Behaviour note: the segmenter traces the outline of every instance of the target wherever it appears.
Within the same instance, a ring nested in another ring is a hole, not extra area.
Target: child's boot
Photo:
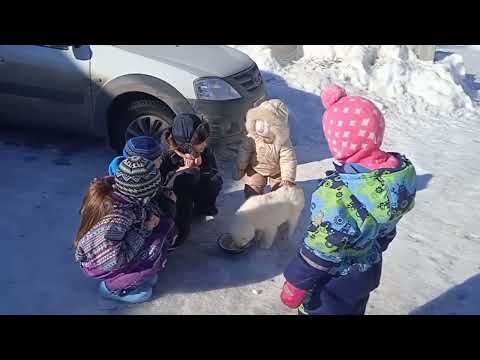
[[[147,284],[138,287],[128,292],[123,291],[118,295],[111,292],[106,285],[104,280],[100,283],[99,290],[100,294],[105,298],[122,302],[131,303],[141,303],[147,301],[151,298],[152,294],[152,287]]]
[[[246,184],[244,187],[244,195],[246,200],[252,196],[261,195],[263,192],[263,187],[259,186],[254,186]]]

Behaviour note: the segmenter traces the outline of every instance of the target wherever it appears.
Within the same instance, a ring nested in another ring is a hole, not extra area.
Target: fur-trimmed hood
[[[264,102],[255,108],[248,111],[246,118],[247,137],[243,140],[238,153],[237,162],[237,168],[240,174],[250,167],[256,172],[263,176],[272,177],[280,175],[282,180],[287,180],[295,183],[297,162],[294,148],[290,140],[288,121],[289,112],[287,107],[281,100],[273,99]],[[273,138],[273,143],[265,142],[263,137]]]
[[[279,145],[283,144],[288,140],[290,136],[289,132],[288,119],[289,114],[287,106],[279,99],[272,99],[262,103],[258,106],[249,110],[246,116],[246,127],[248,135],[254,138],[259,137],[256,126],[257,126],[257,121],[263,121],[270,131],[274,136],[274,142]],[[264,129],[264,126],[260,127]]]

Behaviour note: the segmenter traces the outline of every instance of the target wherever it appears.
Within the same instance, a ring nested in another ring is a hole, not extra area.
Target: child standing
[[[121,162],[114,178],[108,177],[93,182],[84,198],[81,210],[81,224],[74,243],[76,260],[87,275],[93,278],[102,280],[99,290],[101,295],[107,298],[130,303],[146,302],[152,295],[152,287],[157,281],[156,273],[165,266],[167,249],[173,244],[175,233],[173,220],[160,222],[158,217],[148,210],[148,204],[155,194],[160,184],[160,174],[152,162],[141,157],[130,157]]]
[[[284,185],[295,185],[297,161],[295,151],[290,140],[288,121],[288,110],[285,104],[276,98],[265,102],[247,112],[246,119],[247,137],[243,140],[238,152],[237,162],[233,180],[239,180],[246,176],[244,192],[245,198],[255,195],[263,194],[266,184],[270,183],[273,191]]]
[[[323,129],[330,150],[335,160],[335,170],[321,180],[319,186],[312,196],[310,228],[298,254],[288,266],[284,274],[286,279],[281,296],[282,302],[293,309],[300,306],[299,313],[316,315],[327,314],[364,314],[370,294],[379,285],[382,266],[382,254],[396,235],[396,226],[402,217],[414,207],[416,188],[416,174],[413,164],[403,155],[385,152],[380,149],[384,135],[385,121],[379,110],[371,101],[359,96],[347,96],[343,88],[333,85],[320,94],[326,110],[323,116]]]
[[[177,210],[175,219],[179,232],[175,246],[182,244],[188,236],[193,215],[206,215],[215,216],[218,212],[216,205],[216,200],[223,184],[223,180],[218,171],[215,156],[213,150],[207,146],[210,130],[208,123],[201,120],[196,114],[180,114],[175,117],[171,128],[165,130],[161,137],[163,146],[168,149],[163,155],[160,170],[164,177],[163,184],[174,191],[177,198]]]

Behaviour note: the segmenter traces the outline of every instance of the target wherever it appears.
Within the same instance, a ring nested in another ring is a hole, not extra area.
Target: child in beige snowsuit
[[[288,109],[282,101],[277,99],[273,99],[264,102],[255,108],[249,110],[246,116],[246,123],[247,135],[240,145],[234,176],[234,180],[239,180],[245,176],[245,198],[255,195],[263,194],[265,187],[269,182],[273,191],[284,185],[290,186],[295,185],[296,171],[297,164],[295,151],[289,137],[288,116]]]

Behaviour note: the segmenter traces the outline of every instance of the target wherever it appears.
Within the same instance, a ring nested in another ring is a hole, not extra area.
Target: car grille
[[[257,66],[255,65],[248,69],[237,74],[231,76],[230,78],[238,85],[247,91],[252,92],[262,85],[263,80],[260,72]]]

